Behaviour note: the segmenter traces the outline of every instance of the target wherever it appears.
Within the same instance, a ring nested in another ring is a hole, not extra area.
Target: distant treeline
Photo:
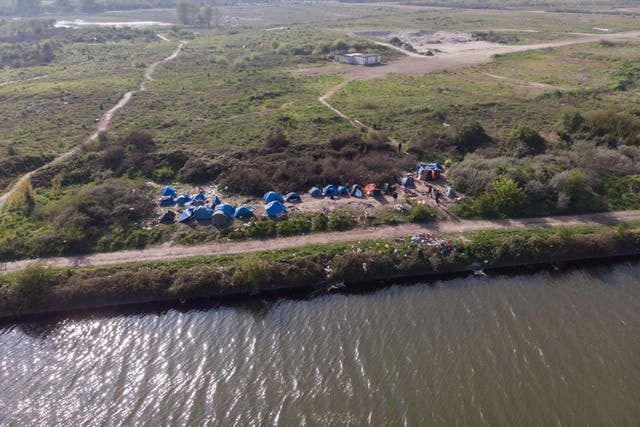
[[[440,7],[459,7],[463,8],[492,9],[529,8],[573,11],[579,8],[582,10],[586,7],[601,6],[614,6],[618,7],[629,6],[634,6],[638,4],[637,0],[423,0],[401,2],[405,4]],[[346,3],[365,3],[370,2],[370,0],[337,0]],[[395,0],[381,0],[390,2]]]
[[[0,0],[0,15],[11,16],[35,16],[45,13],[59,13],[82,12],[88,13],[97,12],[108,10],[118,10],[152,8],[174,8],[178,2],[177,0],[55,0],[51,1],[35,0]]]

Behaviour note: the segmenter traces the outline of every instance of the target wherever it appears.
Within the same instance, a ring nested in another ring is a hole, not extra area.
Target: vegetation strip
[[[22,270],[0,276],[0,317],[158,301],[238,295],[256,295],[262,292],[291,289],[324,289],[332,283],[360,284],[403,277],[415,277],[511,266],[519,266],[640,254],[640,227],[637,223],[612,226],[588,226],[479,231],[453,237],[451,241],[442,241],[425,236],[408,239],[387,239],[337,243],[229,256],[199,257],[176,261],[150,262],[102,267],[53,268],[41,263],[32,263]]]

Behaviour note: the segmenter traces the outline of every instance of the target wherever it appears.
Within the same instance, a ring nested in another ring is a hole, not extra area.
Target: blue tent
[[[278,201],[281,203],[285,202],[284,201],[282,195],[274,191],[270,191],[266,193],[265,193],[263,197],[265,203],[269,203],[273,201]]]
[[[302,202],[302,200],[299,194],[295,192],[289,192],[285,197],[285,201],[291,203],[297,203]]]
[[[178,222],[181,223],[185,222],[191,219],[193,219],[192,218],[194,214],[194,209],[192,208],[188,208],[182,213],[178,219]]]
[[[205,195],[204,193],[200,193],[192,197],[192,200],[195,201],[204,201],[205,199]]]
[[[216,195],[213,199],[212,202],[212,208],[214,208],[222,203],[221,199]]]
[[[322,192],[318,187],[314,187],[309,190],[309,194],[313,197],[319,198],[322,197]]]
[[[284,215],[286,215],[287,211],[287,209],[283,204],[278,201],[272,201],[265,206],[265,211],[268,217],[278,217]]]
[[[221,204],[216,206],[214,210],[217,211],[221,211],[226,215],[229,217],[234,217],[236,210],[232,205],[226,204]]]
[[[185,194],[183,194],[176,199],[176,203],[180,206],[183,206],[191,202],[191,197]]]
[[[172,198],[176,196],[176,191],[173,187],[169,186],[165,186],[162,190],[161,195],[164,197],[172,197]]]
[[[338,186],[337,191],[338,195],[343,196],[348,196],[349,194],[349,192],[345,186]]]
[[[252,207],[247,205],[243,205],[236,208],[234,217],[238,218],[247,217],[253,215],[253,211],[254,211]]]
[[[212,216],[214,211],[211,209],[207,207],[203,206],[198,206],[194,211],[193,217],[197,220],[210,220]]]
[[[337,194],[337,190],[335,186],[333,185],[327,185],[323,190],[323,195],[326,196],[330,197],[338,195]]]
[[[172,206],[176,204],[175,200],[171,197],[167,196],[160,199],[160,206],[164,207],[168,206]]]
[[[411,188],[415,187],[413,178],[410,176],[406,176],[408,177],[404,177],[399,180],[400,184],[404,187]]]

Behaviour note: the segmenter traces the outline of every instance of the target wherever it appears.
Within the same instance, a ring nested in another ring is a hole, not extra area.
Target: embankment
[[[431,239],[392,239],[317,245],[266,252],[191,258],[169,262],[150,262],[102,267],[54,268],[35,263],[22,270],[0,276],[0,317],[4,318],[112,306],[210,298],[220,298],[257,295],[263,293],[318,290],[336,282],[375,287],[382,281],[411,278],[433,277],[479,269],[491,269],[640,255],[640,224],[625,224],[616,226],[590,226],[481,231],[460,235],[450,242],[455,249]]]

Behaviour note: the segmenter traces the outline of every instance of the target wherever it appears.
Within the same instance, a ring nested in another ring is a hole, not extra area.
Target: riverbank
[[[384,239],[317,245],[235,255],[196,257],[168,262],[142,262],[99,267],[56,268],[33,262],[21,270],[0,276],[0,318],[13,318],[27,315],[73,311],[104,307],[214,298],[246,297],[269,293],[308,292],[323,290],[335,283],[360,286],[375,285],[382,281],[423,277],[434,277],[482,269],[486,270],[585,260],[640,255],[640,224],[633,224],[520,229],[516,230],[490,230],[447,236],[447,241],[427,235],[403,239]]]

